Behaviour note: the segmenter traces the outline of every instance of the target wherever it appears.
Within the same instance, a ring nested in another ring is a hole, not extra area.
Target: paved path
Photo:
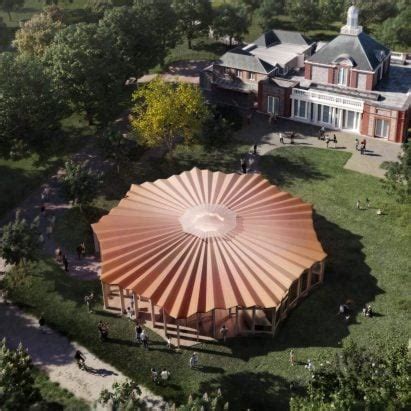
[[[65,337],[51,329],[39,330],[37,318],[23,312],[13,305],[7,304],[0,297],[0,338],[6,337],[9,346],[15,347],[21,342],[26,347],[33,360],[33,363],[47,373],[51,381],[59,383],[61,387],[73,392],[76,396],[90,403],[97,401],[100,393],[105,388],[110,389],[114,382],[127,379],[123,374],[110,365],[100,360],[84,347],[70,341]],[[142,396],[147,409],[156,410],[165,409],[165,404],[161,397],[155,395],[144,387],[140,387],[142,391]],[[86,363],[90,368],[89,372],[80,370],[73,358],[76,350],[80,350],[86,356]],[[105,409],[100,404],[99,409]]]
[[[268,117],[261,115],[255,115],[252,124],[242,129],[238,134],[240,139],[251,145],[258,143],[258,155],[264,155],[271,151],[280,147],[289,146],[289,139],[285,139],[285,144],[280,143],[280,134],[293,131],[296,133],[295,146],[313,147],[327,149],[325,142],[317,139],[320,127],[299,123],[289,120],[281,119],[271,125],[268,123]],[[401,145],[388,142],[384,140],[367,138],[367,151],[365,155],[361,155],[355,148],[355,138],[358,137],[362,141],[363,137],[353,134],[342,132],[326,131],[331,138],[335,133],[338,143],[335,149],[333,143],[329,144],[329,150],[337,150],[351,152],[352,155],[345,165],[345,168],[374,176],[380,178],[384,178],[385,170],[379,167],[385,161],[398,161],[398,156],[401,151]]]

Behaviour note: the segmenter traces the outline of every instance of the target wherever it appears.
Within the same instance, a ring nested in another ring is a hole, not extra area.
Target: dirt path
[[[6,304],[0,297],[0,338],[6,337],[9,346],[15,347],[21,342],[26,347],[33,360],[33,363],[47,373],[51,381],[59,383],[64,388],[72,392],[79,398],[83,399],[89,403],[94,403],[98,398],[101,390],[110,388],[114,382],[127,379],[123,374],[110,365],[100,360],[84,347],[70,341],[62,335],[48,328],[40,330],[38,324],[38,320],[34,317],[25,313],[12,304]],[[147,389],[141,386],[142,396],[147,409],[160,410],[165,408],[165,404],[161,397],[155,395]],[[86,363],[90,368],[89,372],[80,370],[73,358],[76,350],[80,350],[86,356]],[[99,409],[105,409],[101,405],[97,405]]]

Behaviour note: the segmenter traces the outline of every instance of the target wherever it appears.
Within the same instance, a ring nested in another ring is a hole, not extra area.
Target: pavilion
[[[102,265],[100,277],[105,307],[110,308],[110,298],[117,296],[122,313],[131,303],[138,319],[147,314],[154,329],[160,329],[164,335],[176,336],[179,346],[181,338],[201,340],[201,336],[215,337],[221,324],[227,324],[231,335],[254,333],[274,333],[279,323],[293,306],[314,287],[323,281],[325,254],[314,230],[311,205],[281,190],[258,174],[228,174],[194,168],[169,178],[132,186],[123,200],[97,223],[92,225],[97,249],[101,254]]]

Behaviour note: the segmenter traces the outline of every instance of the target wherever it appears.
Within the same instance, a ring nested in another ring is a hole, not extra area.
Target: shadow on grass
[[[201,383],[199,393],[206,393],[216,392],[220,388],[224,397],[229,403],[230,410],[244,410],[248,409],[255,410],[284,410],[288,409],[289,399],[292,392],[298,392],[301,390],[300,386],[295,384],[291,387],[289,382],[283,378],[267,372],[241,372],[237,373],[222,375]]]

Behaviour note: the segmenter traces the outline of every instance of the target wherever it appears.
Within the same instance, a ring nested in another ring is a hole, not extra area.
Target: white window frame
[[[304,100],[299,100],[293,99],[294,103],[293,112],[293,116],[297,118],[306,119],[307,119],[308,113],[309,102],[308,102]],[[305,105],[305,109],[304,116],[300,116],[300,113],[301,103],[304,103]]]
[[[374,136],[377,137],[381,138],[388,139],[390,131],[390,121],[385,119],[375,119]]]
[[[248,80],[253,81],[257,80],[256,79],[255,73],[253,72],[248,72],[247,76]]]
[[[242,71],[237,69],[236,70],[236,75],[238,78],[242,78]]]
[[[273,96],[267,96],[267,112],[273,114],[278,115],[279,113],[279,97]]]
[[[339,67],[338,70],[337,77],[337,81],[338,85],[342,85],[345,86],[347,85],[348,75],[348,69],[343,67]]]

